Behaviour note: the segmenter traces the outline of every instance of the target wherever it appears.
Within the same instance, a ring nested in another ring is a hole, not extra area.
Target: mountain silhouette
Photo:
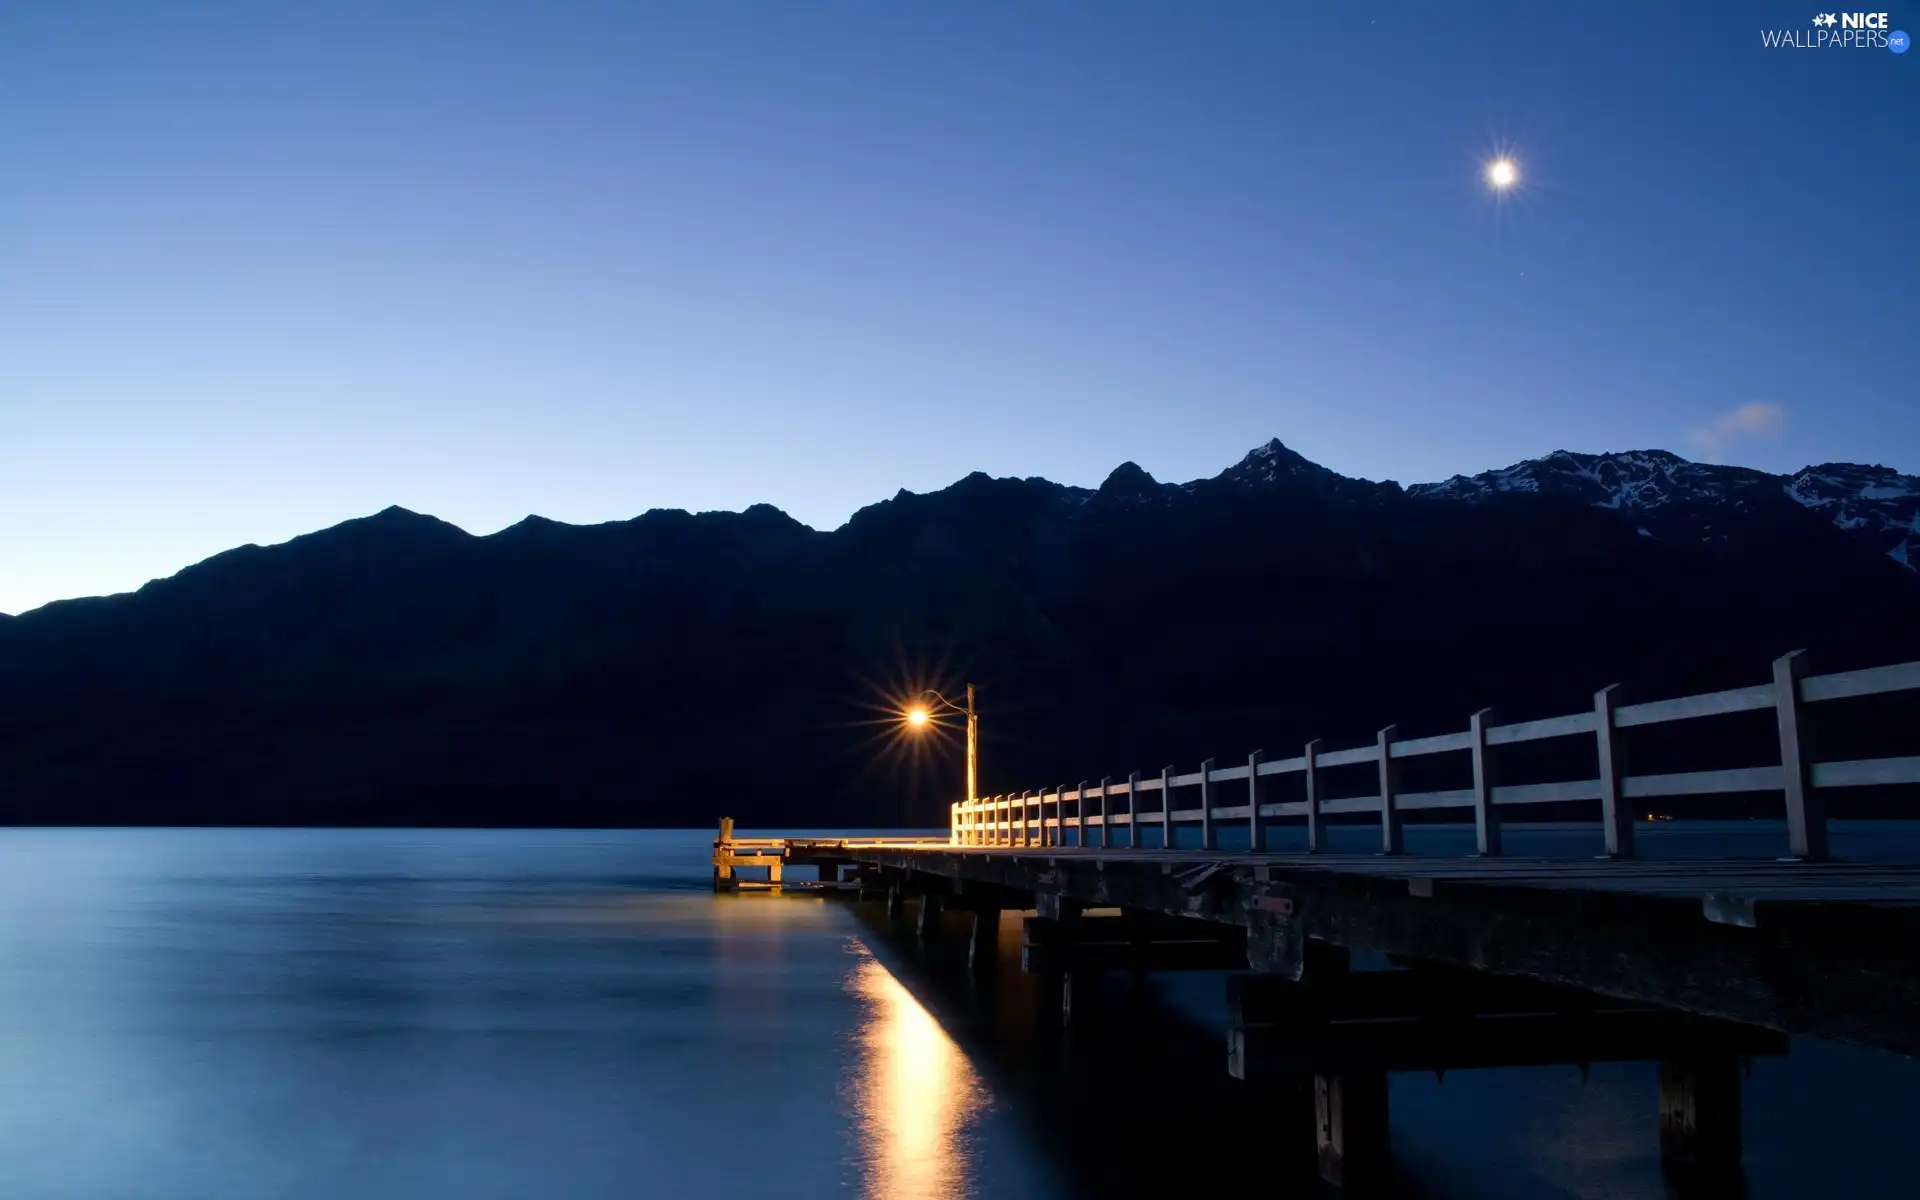
[[[1265,750],[1291,754],[1310,737],[1357,746],[1391,722],[1407,737],[1464,728],[1468,713],[1494,703],[1511,719],[1584,709],[1598,686],[1623,681],[1642,699],[1764,680],[1772,657],[1806,646],[1818,671],[1920,658],[1920,582],[1906,562],[1920,531],[1920,482],[1883,468],[1831,463],[1787,476],[1699,464],[1660,452],[1550,456],[1482,475],[1409,488],[1342,477],[1271,441],[1212,479],[1165,484],[1128,462],[1094,490],[975,473],[934,494],[900,493],[821,533],[764,504],[733,514],[657,510],[627,521],[577,527],[533,517],[485,538],[397,506],[274,546],[235,548],[126,595],[60,602],[0,621],[0,819],[24,823],[700,825],[724,813],[752,825],[942,824],[961,777],[958,744],[901,740],[892,714],[911,689],[979,683],[983,718],[982,788],[991,794]]]

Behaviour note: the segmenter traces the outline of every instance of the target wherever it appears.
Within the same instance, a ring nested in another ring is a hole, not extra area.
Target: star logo
[[[1837,18],[1835,14],[1831,13],[1823,13],[1815,16],[1812,20],[1812,24],[1823,27],[1831,27],[1837,23]]]

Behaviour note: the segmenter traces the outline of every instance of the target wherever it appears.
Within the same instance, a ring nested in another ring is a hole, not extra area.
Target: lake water
[[[1032,994],[1016,970],[974,986],[942,950],[928,956],[877,912],[838,900],[709,893],[705,831],[659,832],[0,830],[0,1195],[12,1198],[212,1198],[970,1196],[986,1198],[1116,1196],[1174,1187],[1201,1195],[1271,1171],[1270,1195],[1312,1194],[1261,1098],[1225,1078],[1218,975],[1157,982],[1161,1001],[1122,1031],[1096,1030],[1063,1046],[1033,1035]],[[1628,1064],[1481,1072],[1393,1077],[1393,1134],[1404,1193],[1425,1196],[1669,1197],[1657,1159],[1654,1067]],[[1752,1198],[1916,1195],[1920,1062],[1797,1038],[1787,1059],[1758,1061],[1746,1092],[1747,1165]],[[1837,838],[1841,853],[1920,858],[1920,832],[1890,825]],[[1694,844],[1681,829],[1660,845]]]

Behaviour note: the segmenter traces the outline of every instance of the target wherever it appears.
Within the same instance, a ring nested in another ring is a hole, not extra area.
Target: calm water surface
[[[1034,1040],[1030,993],[1016,970],[976,988],[938,951],[930,959],[872,912],[836,901],[710,894],[703,832],[0,830],[0,1196],[32,1198],[403,1197],[1102,1196],[1231,1186],[1253,1164],[1274,1171],[1273,1194],[1310,1194],[1278,1148],[1271,1111],[1224,1077],[1218,976],[1185,976],[1162,985],[1124,1032],[1094,1031],[1066,1047]],[[1630,1065],[1470,1073],[1393,1078],[1394,1140],[1409,1195],[1668,1197],[1657,1163],[1654,1067]],[[1748,1175],[1752,1197],[1916,1195],[1920,1063],[1799,1039],[1787,1059],[1758,1062],[1747,1092]],[[1896,825],[1847,839],[1841,852],[1920,859],[1920,838]]]

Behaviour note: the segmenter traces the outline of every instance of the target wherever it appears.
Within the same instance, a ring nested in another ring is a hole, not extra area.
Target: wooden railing
[[[1626,858],[1634,853],[1633,801],[1660,797],[1777,791],[1784,794],[1790,856],[1818,860],[1829,856],[1823,790],[1883,784],[1920,783],[1920,756],[1812,763],[1804,752],[1806,707],[1822,702],[1920,689],[1920,662],[1816,676],[1807,676],[1805,652],[1797,651],[1774,661],[1772,683],[1632,705],[1620,704],[1618,684],[1598,691],[1592,711],[1512,724],[1492,724],[1490,709],[1473,714],[1467,731],[1403,740],[1392,725],[1379,731],[1372,745],[1330,752],[1312,740],[1298,757],[1269,761],[1256,751],[1244,765],[1219,768],[1211,758],[1194,773],[1102,779],[1098,785],[975,799],[952,805],[950,842],[959,845],[1063,845],[1071,828],[1075,844],[1109,846],[1114,827],[1129,826],[1129,845],[1139,845],[1139,831],[1158,824],[1163,848],[1173,846],[1175,826],[1199,825],[1203,849],[1218,849],[1218,831],[1237,822],[1249,832],[1251,848],[1264,849],[1267,820],[1304,817],[1308,852],[1325,850],[1326,816],[1377,813],[1383,853],[1403,852],[1403,814],[1444,809],[1472,809],[1479,854],[1500,855],[1502,812],[1529,805],[1599,800],[1606,855]],[[1626,775],[1621,772],[1621,732],[1630,728],[1766,709],[1776,713],[1780,755],[1779,765],[1655,775]],[[1508,786],[1494,784],[1493,747],[1580,735],[1596,739],[1599,778]],[[1408,793],[1399,790],[1397,765],[1405,760],[1442,753],[1471,755],[1472,788]],[[1334,798],[1325,795],[1321,771],[1366,763],[1377,765],[1377,789],[1369,794]],[[1262,800],[1262,780],[1292,774],[1304,775],[1305,799],[1271,804]],[[1242,803],[1222,805],[1217,788],[1245,784]],[[1175,792],[1197,788],[1197,807],[1174,808]],[[1157,791],[1158,808],[1142,811],[1137,801]]]

